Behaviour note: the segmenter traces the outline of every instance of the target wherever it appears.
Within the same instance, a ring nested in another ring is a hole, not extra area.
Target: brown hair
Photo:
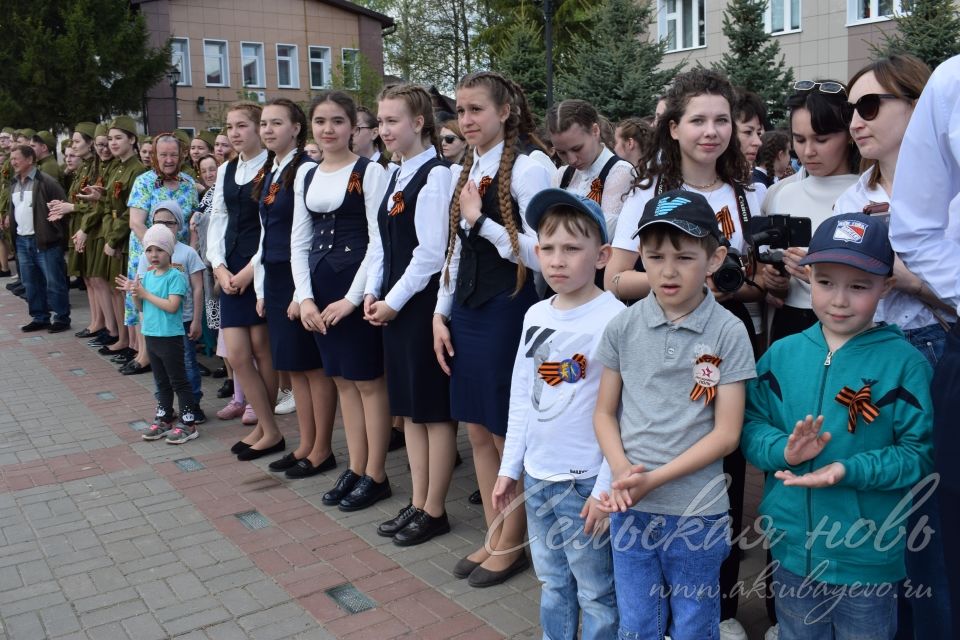
[[[316,110],[319,105],[327,102],[332,102],[341,108],[346,114],[351,125],[356,127],[357,119],[357,108],[353,98],[344,92],[335,90],[321,91],[311,102],[308,109],[308,120],[312,120]]]
[[[602,235],[600,227],[597,222],[580,211],[568,205],[557,205],[548,209],[541,218],[537,230],[538,236],[551,234],[561,227],[570,234],[581,236],[596,240],[602,244]]]
[[[919,97],[931,74],[929,66],[918,58],[910,54],[903,53],[881,58],[863,67],[852,76],[846,87],[852,88],[855,82],[868,73],[873,73],[878,83],[889,93],[909,102],[913,105]],[[874,169],[869,182],[869,187],[875,187],[880,184],[881,176],[879,162],[875,160],[868,160],[863,158],[859,167],[862,172],[871,167]]]
[[[263,106],[277,106],[284,107],[291,122],[300,125],[300,129],[297,135],[294,155],[283,171],[283,188],[290,191],[293,186],[301,156],[304,154],[304,148],[307,137],[307,122],[306,117],[301,108],[294,102],[286,98],[278,98],[270,101]],[[266,180],[261,180],[254,188],[252,195],[255,200],[259,201],[266,184]],[[275,152],[268,149],[268,156],[263,166],[272,168],[275,158]]]
[[[658,250],[667,240],[675,250],[680,250],[682,246],[682,240],[686,240],[699,246],[706,252],[708,257],[713,255],[717,248],[721,246],[720,241],[712,234],[699,238],[690,235],[671,225],[663,224],[649,225],[640,235],[640,246],[646,246]]]
[[[507,77],[500,76],[510,89],[513,97],[513,105],[517,108],[518,118],[518,139],[528,143],[549,156],[549,148],[539,136],[539,129],[535,114],[531,110],[522,86]]]
[[[389,163],[389,160],[386,155],[386,146],[379,134],[378,127],[378,119],[376,114],[367,107],[361,105],[357,107],[358,117],[365,119],[365,126],[369,127],[375,130],[376,134],[373,140],[373,145],[380,154],[377,163],[386,168]]]
[[[652,145],[655,131],[649,122],[645,118],[635,117],[628,117],[617,123],[616,128],[620,130],[620,135],[625,139],[632,139],[637,143],[641,156],[645,156]]]
[[[550,108],[546,116],[546,124],[550,134],[557,134],[566,131],[575,124],[584,128],[587,132],[591,132],[593,125],[600,125],[600,116],[596,109],[587,101],[578,99],[566,99]]]
[[[465,88],[483,87],[496,107],[509,106],[509,114],[503,125],[504,131],[504,145],[497,173],[498,179],[498,202],[503,225],[507,231],[512,251],[517,260],[517,271],[516,284],[513,295],[519,293],[526,280],[526,268],[520,256],[519,232],[514,214],[511,192],[511,174],[518,152],[517,145],[521,130],[521,114],[512,82],[503,76],[494,72],[483,71],[469,74],[463,77],[456,87],[458,91]],[[460,175],[452,197],[450,209],[450,232],[444,277],[444,283],[449,285],[449,267],[452,257],[461,216],[460,207],[460,195],[467,181],[473,162],[473,153],[468,152],[465,157]]]
[[[762,166],[765,170],[768,177],[772,178],[776,177],[774,166],[775,161],[781,152],[789,152],[790,142],[790,137],[785,131],[781,130],[766,131],[761,137],[761,145],[757,153],[756,161],[758,166]]]
[[[239,101],[231,104],[224,115],[237,111],[243,112],[246,116],[255,126],[259,127],[262,112],[262,108],[259,104],[249,101]]]
[[[151,153],[151,168],[160,178],[173,180],[177,179],[180,173],[180,168],[186,153],[181,140],[170,132],[161,133],[154,137]],[[172,143],[177,144],[179,162],[173,175],[167,175],[162,172],[158,157],[158,151],[160,143]]]
[[[377,98],[378,102],[383,100],[394,99],[403,101],[414,119],[419,116],[423,118],[423,127],[420,132],[421,140],[433,146],[437,155],[441,155],[438,129],[435,120],[432,100],[429,93],[421,86],[409,83],[403,83],[386,87],[382,89]]]

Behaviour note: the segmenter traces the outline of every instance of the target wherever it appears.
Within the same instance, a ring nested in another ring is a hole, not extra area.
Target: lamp
[[[177,98],[177,89],[181,76],[179,68],[175,67],[171,67],[167,72],[166,76],[172,89],[174,106],[174,129],[179,128],[179,114]]]

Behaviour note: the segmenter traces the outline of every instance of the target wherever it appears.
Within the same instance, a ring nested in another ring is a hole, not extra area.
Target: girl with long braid
[[[451,376],[451,411],[453,419],[467,423],[487,524],[493,526],[496,515],[492,505],[492,492],[499,468],[506,435],[512,362],[520,336],[524,313],[537,299],[530,267],[538,264],[535,253],[536,235],[523,219],[528,202],[538,192],[549,187],[550,172],[519,150],[522,93],[507,78],[493,72],[479,72],[463,77],[457,88],[457,114],[462,133],[473,149],[467,153],[452,196],[447,261],[433,321],[435,352],[441,367]],[[529,565],[521,547],[525,526],[525,513],[518,508],[488,532],[486,544],[460,561],[453,572],[459,578],[469,578],[471,586],[484,587],[502,583]]]

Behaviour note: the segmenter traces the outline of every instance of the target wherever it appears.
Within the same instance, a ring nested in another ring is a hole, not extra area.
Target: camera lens
[[[728,254],[724,260],[719,270],[714,273],[712,277],[713,283],[717,290],[723,293],[731,293],[735,292],[741,288],[745,282],[745,276],[739,258],[732,254]]]

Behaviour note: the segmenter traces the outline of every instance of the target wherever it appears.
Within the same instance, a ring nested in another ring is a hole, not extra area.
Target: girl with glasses
[[[386,148],[384,143],[380,136],[378,128],[377,115],[367,108],[362,106],[357,106],[357,123],[353,130],[352,141],[352,150],[359,156],[367,158],[385,168],[390,164],[385,152]]]

